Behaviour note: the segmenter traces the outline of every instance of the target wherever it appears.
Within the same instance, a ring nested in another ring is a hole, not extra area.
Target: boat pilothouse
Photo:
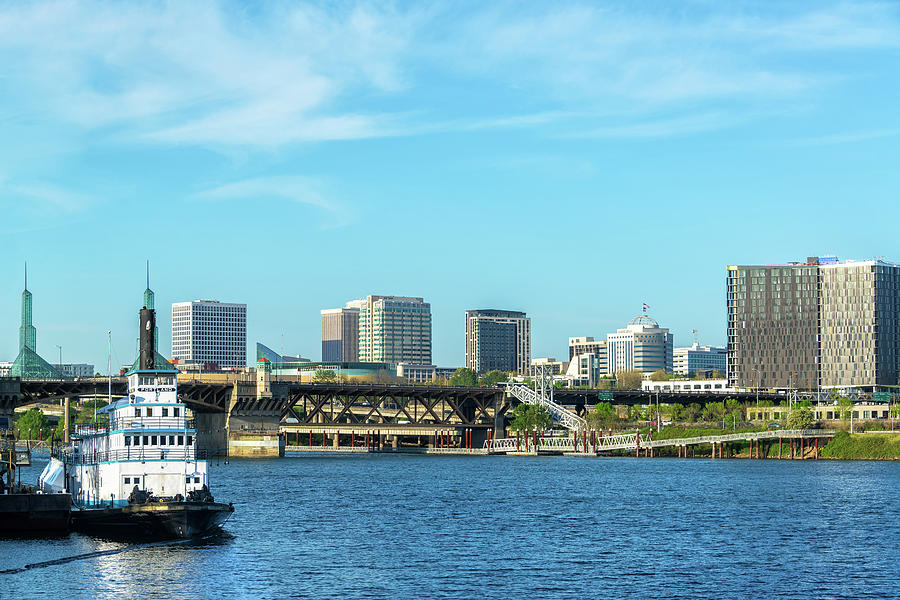
[[[197,434],[188,407],[178,400],[177,370],[155,353],[155,312],[145,307],[140,312],[140,357],[136,367],[127,373],[128,395],[113,402],[103,409],[108,417],[108,423],[101,425],[94,424],[77,428],[72,434],[72,443],[55,454],[41,475],[40,484],[45,492],[68,491],[73,497],[72,527],[77,531],[107,535],[151,537],[189,537],[204,533],[221,524],[233,513],[233,506],[214,502],[209,490],[207,453],[197,449]]]

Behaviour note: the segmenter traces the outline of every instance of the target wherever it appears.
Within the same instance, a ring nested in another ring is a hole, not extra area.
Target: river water
[[[134,546],[73,535],[59,539],[0,540],[0,598],[192,598],[523,598],[633,597],[638,598],[900,598],[900,463],[812,461],[526,457],[374,455],[303,455],[271,460],[236,460],[211,466],[212,490],[218,501],[234,501],[236,512],[221,534],[198,542]],[[36,477],[39,463],[24,476]]]

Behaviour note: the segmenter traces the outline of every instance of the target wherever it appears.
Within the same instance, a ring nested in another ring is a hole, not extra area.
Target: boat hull
[[[233,513],[233,507],[228,504],[205,502],[174,502],[172,503],[154,503],[113,508],[85,508],[72,510],[72,529],[77,532],[99,537],[136,539],[173,539],[198,537],[213,531],[222,525]]]
[[[70,494],[30,494],[6,494],[0,495],[0,535],[7,534],[19,535],[38,534],[65,534],[69,532],[70,514],[72,499]]]

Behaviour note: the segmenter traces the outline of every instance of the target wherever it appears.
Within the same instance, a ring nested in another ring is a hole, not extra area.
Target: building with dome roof
[[[644,312],[630,321],[625,327],[607,335],[608,373],[613,374],[622,371],[637,370],[647,374],[660,370],[671,372],[673,368],[673,337],[668,329],[660,327],[657,321]]]

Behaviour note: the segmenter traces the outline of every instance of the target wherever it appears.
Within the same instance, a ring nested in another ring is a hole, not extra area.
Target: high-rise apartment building
[[[569,350],[569,358],[570,362],[576,356],[582,354],[606,354],[607,346],[607,340],[596,340],[592,337],[570,337],[568,346]]]
[[[359,319],[361,307],[364,301],[356,300],[347,303],[345,307],[341,308],[321,310],[322,328],[322,361],[329,362],[357,362],[359,358]]]
[[[360,302],[359,327],[359,361],[364,362],[376,362],[387,363],[395,367],[399,362],[427,365],[432,364],[432,326],[430,304],[418,297],[370,296]]]
[[[191,302],[172,303],[172,358],[180,362],[201,363],[216,363],[220,368],[241,367],[246,366],[246,304],[223,303],[215,300],[199,300]]]
[[[637,370],[647,374],[660,370],[671,372],[673,367],[673,337],[667,328],[660,328],[657,321],[643,313],[630,321],[627,326],[607,335],[608,371],[612,375],[620,371]]]
[[[717,372],[724,378],[727,371],[727,351],[725,347],[717,346],[701,346],[696,341],[692,346],[675,348],[673,352],[673,372],[680,375],[689,376],[699,372],[709,371]]]
[[[465,312],[465,347],[466,367],[472,369],[478,374],[493,370],[510,371],[525,375],[529,374],[531,358],[531,323],[525,312],[486,309],[484,310],[470,310]]]
[[[736,387],[854,388],[867,391],[900,383],[900,265],[879,261],[839,261],[834,257],[810,257],[805,263],[759,266],[728,266],[727,271],[728,348],[729,384]]]

